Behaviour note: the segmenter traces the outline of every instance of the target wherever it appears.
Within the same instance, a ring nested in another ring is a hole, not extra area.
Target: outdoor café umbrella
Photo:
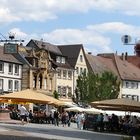
[[[67,111],[80,112],[84,112],[86,110],[84,108],[78,107],[72,107],[64,109]]]
[[[85,108],[85,109],[84,113],[85,112],[88,114],[97,114],[104,113],[104,111],[99,109],[93,108]]]
[[[135,101],[127,98],[119,98],[115,99],[106,100],[91,102],[91,106],[92,106],[99,109],[110,110],[126,111],[135,112],[140,112],[140,102]]]
[[[17,92],[12,93],[1,95],[0,94],[0,99],[10,99],[11,101],[18,102],[23,102],[38,103],[42,103],[46,104],[50,102],[60,101],[54,98],[41,93],[39,93],[33,90],[27,89],[28,90],[24,90]]]

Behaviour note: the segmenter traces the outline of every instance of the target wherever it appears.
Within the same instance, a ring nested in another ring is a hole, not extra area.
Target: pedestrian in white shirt
[[[107,131],[109,128],[109,118],[108,114],[104,114],[103,119],[103,126],[104,124],[103,130],[105,128]]]
[[[21,106],[19,110],[20,110],[20,114],[21,122],[24,126],[24,120],[26,119],[26,115],[28,112],[26,108],[21,104]]]

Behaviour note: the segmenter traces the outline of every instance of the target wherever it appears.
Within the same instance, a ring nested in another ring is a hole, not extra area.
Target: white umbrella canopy
[[[88,114],[97,114],[104,113],[104,111],[99,109],[93,108],[85,108],[85,109],[84,113],[85,112]]]
[[[80,107],[72,107],[64,109],[67,111],[80,112],[85,112],[85,109]]]

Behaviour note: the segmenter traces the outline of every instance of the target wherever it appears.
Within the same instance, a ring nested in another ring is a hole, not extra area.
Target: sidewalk
[[[48,139],[55,140],[94,140],[92,139],[97,140],[121,140],[122,136],[120,135],[111,134],[95,132],[94,131],[80,130],[76,128],[76,124],[72,124],[72,126],[70,127],[64,127],[61,125],[58,127],[53,125],[43,124],[32,124],[30,123],[25,125],[11,124],[7,124],[1,123],[0,126],[0,128],[2,128],[0,132],[0,139],[2,135],[3,138],[7,137],[7,138],[11,137],[14,140],[26,140],[28,137],[32,140],[32,138],[35,138],[35,140],[45,140],[43,139],[50,140]],[[12,139],[8,139],[6,140],[10,140]]]

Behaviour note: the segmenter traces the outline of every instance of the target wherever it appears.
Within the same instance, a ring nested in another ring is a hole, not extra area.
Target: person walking
[[[54,121],[55,127],[56,125],[59,126],[59,113],[60,112],[56,111],[54,113]]]
[[[27,110],[23,105],[22,103],[21,106],[19,110],[20,110],[20,116],[22,125],[26,124],[24,122],[26,119],[26,114],[28,114],[28,111]]]

